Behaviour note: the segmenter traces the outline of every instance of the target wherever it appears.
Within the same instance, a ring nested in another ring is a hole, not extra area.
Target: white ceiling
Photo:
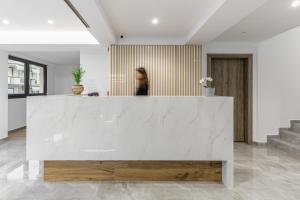
[[[38,31],[86,31],[85,26],[81,22],[64,2],[63,0],[1,0],[0,5],[0,21],[6,19],[10,21],[10,25],[5,25],[2,23],[0,23],[0,30],[3,31],[19,30],[26,31],[24,30],[33,31],[31,30]],[[50,19],[54,21],[54,25],[49,25],[47,21]]]
[[[133,38],[139,37],[146,38],[148,37],[153,38],[175,38],[186,37],[199,22],[204,20],[212,8],[224,1],[225,0],[98,0],[103,8],[103,9],[114,32],[118,35],[123,32],[126,37]],[[153,18],[158,18],[159,22],[156,26],[151,23]]]
[[[0,0],[0,44],[98,44],[97,40],[94,38],[86,28],[63,0]],[[2,23],[3,20],[10,20],[8,25]],[[54,24],[50,25],[47,20],[53,20]]]
[[[71,0],[76,4],[76,8],[82,13],[84,17],[90,18],[92,14],[89,10],[86,4],[90,4],[100,12],[102,20],[98,20],[92,27],[97,26],[103,27],[103,30],[108,30],[109,35],[115,38],[114,43],[128,44],[126,43],[141,44],[203,44],[212,41],[225,31],[239,22],[248,15],[264,4],[267,0],[85,0],[84,3],[80,0]],[[150,22],[154,18],[158,18],[159,22],[156,26]],[[126,38],[119,39],[122,32]],[[106,23],[99,22],[104,20]]]
[[[237,24],[222,34],[218,37],[217,41],[230,41],[255,42],[259,42],[269,38],[286,31],[295,27],[300,26],[300,7],[295,8],[291,7],[291,3],[294,0],[269,0],[268,2],[253,12]]]
[[[226,0],[220,7],[207,18],[205,22],[204,22],[192,32],[189,36],[187,42],[190,44],[203,44],[208,43],[216,39],[220,35],[233,26],[239,22],[244,18],[264,4],[267,0]]]
[[[56,51],[58,52],[16,52],[16,54],[21,55],[26,57],[24,58],[37,59],[46,63],[50,63],[55,65],[68,66],[72,65],[76,66],[80,64],[80,51],[60,52]],[[10,53],[13,54],[14,54],[14,52]]]
[[[114,43],[157,44],[204,44],[214,40],[227,42],[231,41],[254,42],[263,40],[300,25],[300,7],[292,9],[290,5],[293,0],[70,0],[91,27],[87,30],[81,22],[64,2],[63,0],[0,0],[0,44],[56,44],[84,44],[99,44],[106,45]],[[10,20],[10,25],[5,25],[1,22],[4,18]],[[158,18],[159,22],[156,26],[150,22],[154,18]],[[53,26],[47,23],[48,18],[54,20]],[[124,33],[125,39],[119,39],[120,33]]]

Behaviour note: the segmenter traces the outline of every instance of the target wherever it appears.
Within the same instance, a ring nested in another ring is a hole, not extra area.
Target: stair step
[[[300,147],[296,145],[290,143],[281,139],[279,136],[268,136],[268,145],[270,145],[277,148],[289,153],[293,156],[296,156],[300,158]]]
[[[300,120],[291,120],[291,126],[290,130],[294,131],[295,132],[300,133]]]
[[[279,131],[279,135],[281,139],[288,142],[296,145],[300,147],[300,134],[296,132],[289,130],[291,129],[285,128],[280,128]]]

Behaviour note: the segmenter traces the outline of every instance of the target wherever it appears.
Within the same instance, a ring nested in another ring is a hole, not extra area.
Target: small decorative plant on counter
[[[214,80],[210,77],[203,77],[200,81],[200,83],[203,87],[207,88],[211,88],[208,86],[208,83],[212,83],[213,81]]]
[[[203,77],[200,81],[199,83],[205,88],[205,95],[208,96],[214,96],[215,92],[215,88],[212,87],[211,84],[213,82],[213,78],[209,77]]]
[[[72,86],[72,91],[74,95],[81,95],[81,94],[84,90],[84,86],[81,84],[82,78],[85,73],[85,70],[81,67],[77,67],[77,69],[76,67],[72,73],[74,80],[76,84]]]

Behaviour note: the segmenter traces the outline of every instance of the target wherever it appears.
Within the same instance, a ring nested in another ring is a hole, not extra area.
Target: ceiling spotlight
[[[153,18],[155,19],[152,19],[152,24],[158,24],[158,22],[159,22],[157,18]]]
[[[6,19],[5,19],[1,21],[3,22],[2,23],[6,25],[10,24],[10,21]]]
[[[296,0],[292,2],[291,5],[291,6],[296,8],[296,7],[300,6],[300,0]]]
[[[48,20],[48,24],[53,25],[54,23],[54,21],[50,19]]]

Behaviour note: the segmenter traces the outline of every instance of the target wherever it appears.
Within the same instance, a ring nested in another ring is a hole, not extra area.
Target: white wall
[[[78,66],[74,65],[70,66],[57,66],[53,67],[53,72],[54,76],[53,79],[54,89],[53,94],[72,94],[72,92],[71,87],[74,83],[72,75],[72,71]]]
[[[26,126],[26,98],[18,98],[16,99],[9,99],[8,102],[8,130],[12,130]]]
[[[48,65],[47,68],[47,94],[49,95],[53,95],[55,93],[54,90],[54,71],[55,65]]]
[[[283,127],[288,127],[290,122],[289,121],[293,119],[300,119],[300,27],[296,28],[265,41],[259,44],[258,51],[259,77],[259,117],[258,115],[259,123],[259,133],[262,141],[266,141],[266,135],[278,134],[278,128]]]
[[[84,93],[95,92],[99,92],[101,96],[105,96],[109,90],[109,56],[108,47],[101,47],[101,48],[85,50],[81,50],[80,53],[80,62],[82,67],[86,70],[86,74],[83,78],[83,82],[85,89]]]
[[[0,139],[7,137],[8,133],[8,88],[7,83],[8,66],[7,68],[8,53],[6,52],[0,51]]]
[[[211,43],[203,45],[203,52],[202,50],[203,58],[203,64],[202,62],[203,70],[203,76],[206,76],[207,68],[207,54],[252,54],[253,56],[253,141],[257,142],[261,142],[260,137],[258,130],[258,117],[257,119],[258,113],[258,87],[257,80],[258,74],[257,49],[257,45],[253,43],[241,43],[235,42],[231,43],[219,42],[213,42],[215,43]]]

